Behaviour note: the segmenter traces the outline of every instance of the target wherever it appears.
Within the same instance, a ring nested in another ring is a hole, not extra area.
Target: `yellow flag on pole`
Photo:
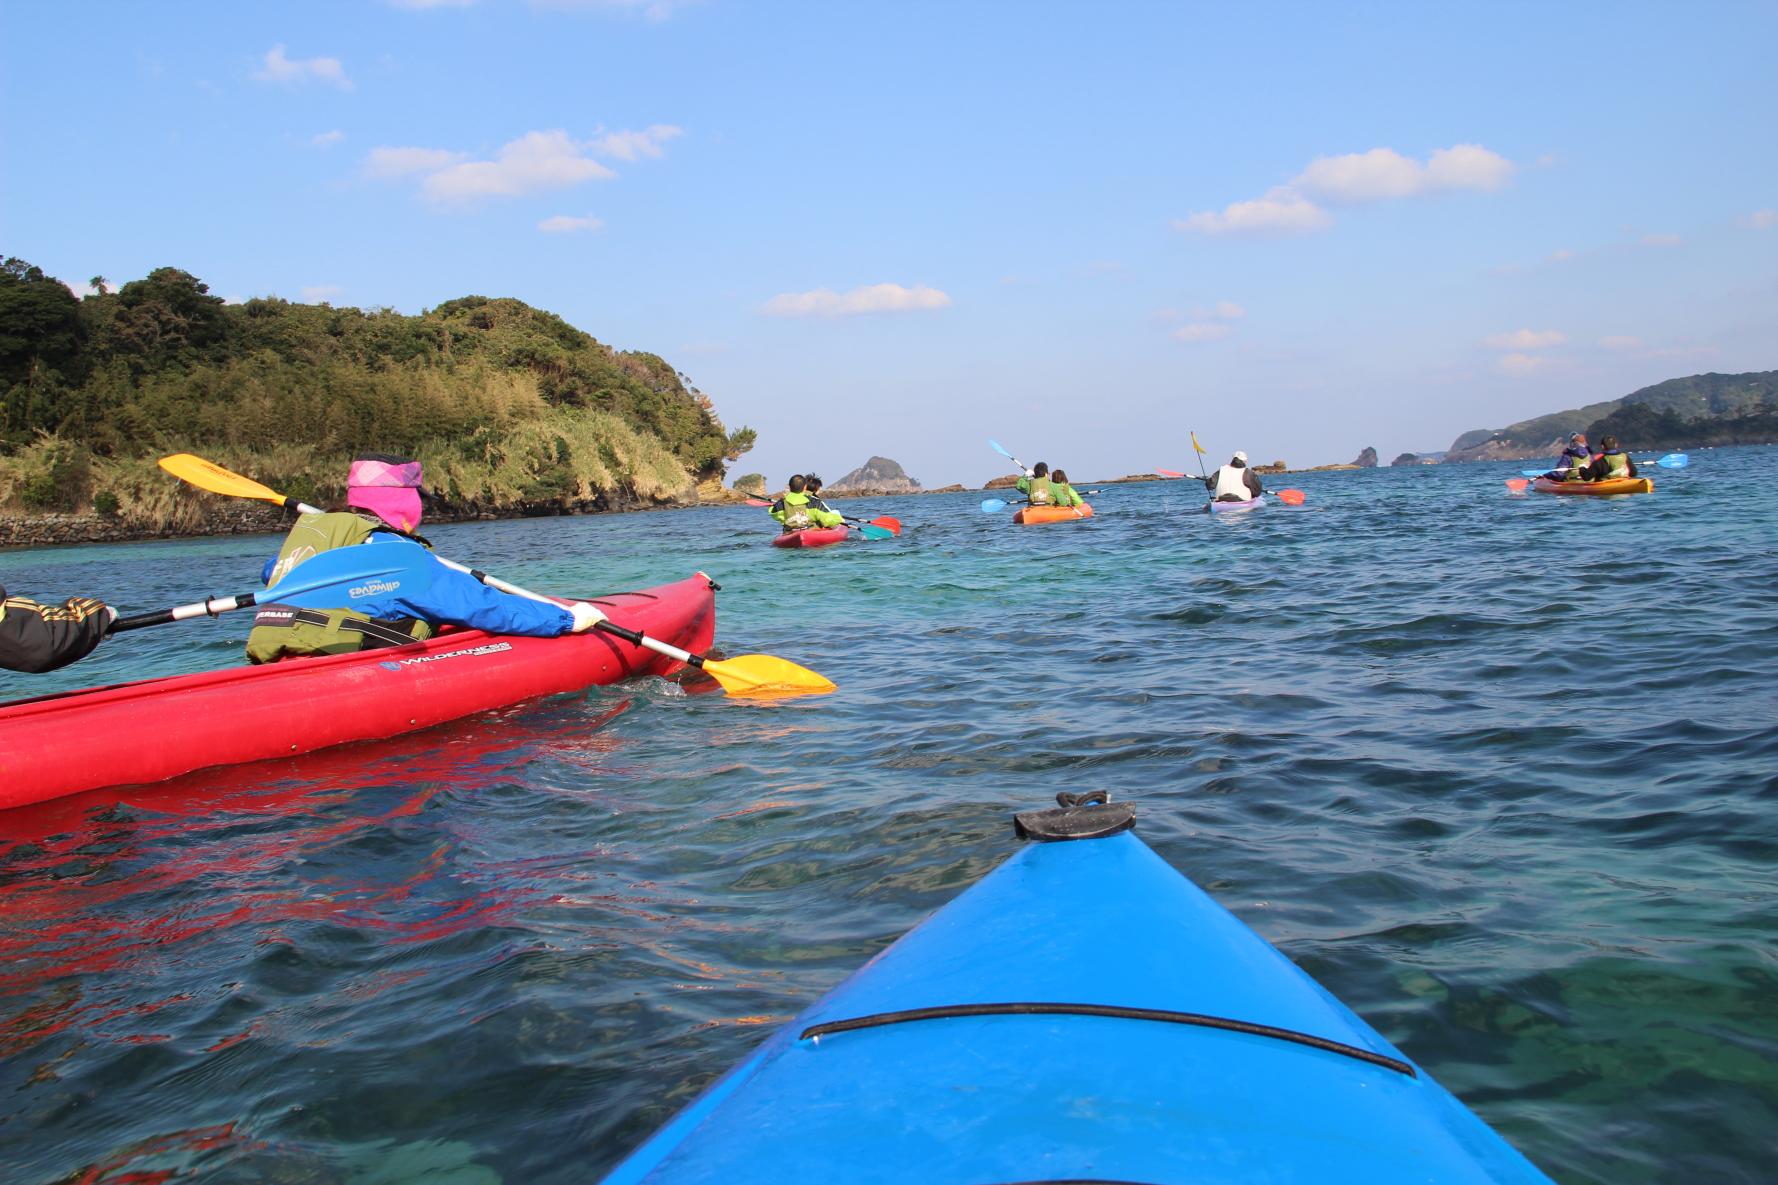
[[[1206,450],[1200,445],[1195,435],[1195,431],[1190,432],[1192,445],[1196,452],[1200,454],[1205,454]]]

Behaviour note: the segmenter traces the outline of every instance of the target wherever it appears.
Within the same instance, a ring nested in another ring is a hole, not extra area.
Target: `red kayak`
[[[525,700],[674,670],[681,664],[603,633],[536,638],[452,629],[424,642],[398,647],[131,682],[0,704],[0,810],[108,786],[155,782],[203,768],[288,756],[349,742],[390,737]],[[674,584],[591,599],[615,623],[694,652],[709,648],[715,629],[714,584],[702,573]]]
[[[843,542],[847,537],[849,528],[842,526],[827,528],[814,527],[782,533],[771,540],[773,546],[791,548],[804,548],[821,547]]]

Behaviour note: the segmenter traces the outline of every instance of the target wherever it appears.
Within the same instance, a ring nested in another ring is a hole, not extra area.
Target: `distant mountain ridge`
[[[1447,462],[1541,458],[1559,454],[1571,432],[1585,432],[1593,445],[1605,434],[1615,435],[1630,449],[1681,448],[1720,444],[1778,443],[1778,374],[1778,370],[1727,375],[1711,373],[1668,380],[1633,392],[1623,397],[1529,419],[1498,430],[1473,430],[1460,435],[1443,457]]]

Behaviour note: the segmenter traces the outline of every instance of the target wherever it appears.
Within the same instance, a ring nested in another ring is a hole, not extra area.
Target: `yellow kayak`
[[[1534,491],[1562,495],[1614,495],[1648,493],[1653,491],[1654,485],[1651,479],[1644,477],[1611,478],[1594,482],[1582,481],[1560,482],[1538,477],[1532,485]]]

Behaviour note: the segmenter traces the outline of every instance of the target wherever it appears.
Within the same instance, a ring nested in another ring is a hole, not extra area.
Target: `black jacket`
[[[105,637],[112,618],[103,602],[92,598],[72,598],[60,605],[44,605],[23,597],[8,597],[0,586],[0,668],[29,673],[43,673],[65,666],[88,655]]]

